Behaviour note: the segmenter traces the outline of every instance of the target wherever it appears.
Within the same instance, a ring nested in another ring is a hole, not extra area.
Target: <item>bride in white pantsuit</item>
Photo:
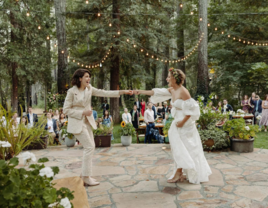
[[[132,95],[134,92],[126,90],[110,91],[106,91],[94,88],[90,85],[91,73],[86,69],[77,69],[73,75],[72,79],[72,83],[73,87],[68,90],[63,109],[63,113],[68,115],[68,121],[67,132],[72,133],[79,141],[82,145],[84,150],[83,153],[82,170],[82,174],[81,176],[85,185],[91,186],[100,184],[97,181],[91,177],[92,171],[92,160],[94,152],[95,146],[94,138],[92,128],[95,129],[97,128],[92,112],[91,107],[91,96],[104,97],[120,97],[121,94],[127,94]]]
[[[196,126],[195,121],[199,119],[200,113],[199,106],[196,101],[192,99],[187,89],[183,85],[185,79],[185,75],[180,69],[170,69],[167,79],[170,89],[160,88],[162,89],[156,88],[150,91],[146,91],[138,90],[133,92],[136,94],[140,94],[151,95],[151,102],[156,103],[162,102],[171,99],[172,108],[171,113],[174,119],[168,132],[169,139],[174,161],[174,170],[172,175],[167,182],[173,183],[184,180],[186,176],[190,183],[198,184],[201,182],[206,182],[210,179],[207,177],[211,174],[211,170],[204,155],[201,140]]]

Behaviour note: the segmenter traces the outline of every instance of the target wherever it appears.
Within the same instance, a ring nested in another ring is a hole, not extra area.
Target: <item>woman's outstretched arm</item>
[[[139,95],[140,94],[152,96],[154,95],[154,91],[152,90],[134,90],[134,92],[133,90],[134,94]]]

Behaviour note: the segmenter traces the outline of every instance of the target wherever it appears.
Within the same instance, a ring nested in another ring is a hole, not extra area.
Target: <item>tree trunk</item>
[[[120,61],[118,47],[119,49],[119,41],[115,41],[115,46],[113,46],[111,51],[112,57],[112,62],[110,76],[110,90],[119,90],[119,75]],[[119,102],[119,98],[111,98],[110,101],[110,112],[112,117],[115,124],[120,123],[120,113]],[[119,5],[119,1],[117,0],[113,0],[113,14],[112,16],[114,20],[115,27],[117,31],[120,31],[120,17],[119,13],[120,13]]]
[[[58,71],[57,82],[58,92],[60,93],[64,93],[66,88],[66,81],[67,77],[65,72],[67,67],[67,58],[66,39],[65,20],[66,19],[64,14],[66,10],[66,0],[54,0],[55,10],[56,21],[56,25],[58,48]]]
[[[16,72],[16,71],[18,67],[18,63],[14,62],[11,62],[11,67],[12,85],[12,93],[11,98],[12,110],[15,112],[19,111],[18,110],[18,76]],[[10,11],[10,22],[14,29],[15,31],[18,26],[17,21],[16,23],[15,17],[13,11]],[[12,29],[11,30],[11,42],[15,43],[17,39],[16,35]]]
[[[201,95],[202,95],[206,98],[208,97],[209,87],[208,65],[207,50],[207,0],[199,0],[199,19],[202,18],[202,20],[199,20],[199,39],[201,39],[203,34],[203,38],[198,48],[198,65],[197,84],[197,89],[196,96]]]
[[[181,24],[184,24],[178,21],[177,41],[178,52],[177,54],[178,58],[180,58],[184,57],[184,32],[183,28]],[[179,64],[177,65],[178,69],[181,69],[185,74],[186,75],[185,63],[186,62],[182,61],[177,63]],[[178,3],[177,7],[177,11],[178,19],[182,12],[183,8],[181,7],[180,6],[181,3]],[[186,88],[186,80],[185,78],[184,85]]]

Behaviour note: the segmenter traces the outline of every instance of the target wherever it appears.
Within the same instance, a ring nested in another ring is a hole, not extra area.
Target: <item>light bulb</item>
[[[40,24],[38,27],[39,31],[41,28]]]
[[[30,14],[28,11],[26,14],[29,18]]]
[[[230,35],[228,35],[228,38],[230,38]]]
[[[181,9],[183,6],[183,4],[180,4]]]
[[[82,64],[81,66],[83,67],[85,65]]]
[[[208,27],[210,27],[210,23],[208,23]]]
[[[133,47],[135,48],[136,46],[134,43]]]
[[[222,31],[222,34],[224,34],[224,31]]]
[[[200,18],[200,21],[202,21],[202,18]]]
[[[233,37],[233,41],[234,40],[237,38]]]
[[[141,49],[141,52],[143,52],[143,49]]]
[[[215,31],[217,31],[217,28],[215,28]]]
[[[119,30],[117,34],[120,35],[120,31]]]
[[[78,63],[76,64],[80,65],[80,63]]]
[[[57,47],[57,44],[54,44],[54,47]]]
[[[102,66],[101,62],[99,66],[102,67]]]
[[[87,0],[86,3],[87,4],[90,2]]]
[[[151,57],[154,58],[154,56]]]
[[[195,14],[193,13],[195,12],[191,11],[191,15]]]
[[[75,60],[72,61],[75,62]]]
[[[147,56],[150,54],[146,53]]]
[[[47,36],[47,40],[51,39],[49,38],[51,37]]]
[[[102,14],[98,13],[98,17],[102,16],[100,15]]]
[[[129,39],[127,39],[127,42],[129,42]]]
[[[61,51],[62,54],[64,54],[64,51]]]
[[[112,25],[110,22],[109,24],[110,28]]]

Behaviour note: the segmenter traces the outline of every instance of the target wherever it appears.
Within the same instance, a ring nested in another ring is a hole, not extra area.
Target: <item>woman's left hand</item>
[[[176,124],[177,127],[179,128],[183,127],[184,124],[183,121],[178,121]]]
[[[133,95],[133,91],[131,90],[125,90],[125,94],[132,95]]]

